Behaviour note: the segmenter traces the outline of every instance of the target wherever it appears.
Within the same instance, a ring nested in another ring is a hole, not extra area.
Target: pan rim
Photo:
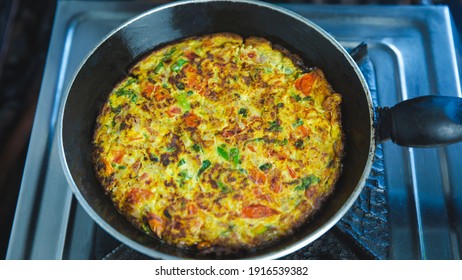
[[[63,128],[63,122],[68,98],[75,81],[78,75],[86,63],[101,46],[103,44],[121,30],[139,20],[154,13],[177,6],[218,2],[229,2],[248,4],[260,8],[270,9],[299,21],[313,29],[325,37],[344,57],[353,69],[360,82],[368,104],[370,129],[369,150],[365,166],[356,186],[342,205],[326,222],[305,237],[295,242],[290,244],[286,247],[273,252],[258,254],[252,257],[243,259],[276,259],[287,255],[301,249],[320,237],[336,224],[346,213],[357,199],[363,188],[372,167],[373,158],[375,153],[376,143],[374,125],[374,112],[371,95],[365,79],[356,63],[340,43],[333,38],[329,33],[308,19],[296,13],[276,5],[258,1],[246,0],[187,0],[162,5],[146,11],[128,20],[110,32],[94,47],[89,52],[82,60],[73,75],[64,93],[59,111],[57,124],[59,156],[66,179],[78,201],[93,220],[102,228],[119,241],[135,250],[154,258],[167,259],[185,259],[185,258],[161,252],[147,247],[122,234],[100,216],[87,201],[83,196],[72,175],[68,165],[64,149]]]

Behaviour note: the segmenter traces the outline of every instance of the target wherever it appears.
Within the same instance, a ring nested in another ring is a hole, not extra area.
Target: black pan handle
[[[376,111],[376,120],[375,124],[376,132],[376,139],[381,142],[391,139],[395,143],[402,146],[415,147],[431,147],[440,146],[462,141],[462,98],[443,96],[422,96],[401,102],[392,107],[379,107]]]

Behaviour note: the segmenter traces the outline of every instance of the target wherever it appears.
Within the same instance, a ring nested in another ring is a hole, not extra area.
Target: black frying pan
[[[270,247],[257,249],[244,255],[227,256],[233,258],[277,258],[290,253],[305,246],[327,231],[346,213],[361,191],[370,170],[377,142],[390,138],[398,144],[409,146],[442,145],[462,140],[462,100],[455,98],[430,96],[404,102],[392,108],[373,108],[368,87],[353,59],[336,41],[323,30],[301,16],[272,5],[253,1],[215,1],[178,2],[149,11],[124,24],[105,38],[89,55],[81,66],[69,88],[66,99],[60,111],[59,130],[62,161],[67,178],[78,200],[94,220],[104,229],[125,244],[147,255],[157,258],[203,258],[196,252],[174,248],[147,236],[133,227],[118,213],[103,192],[95,177],[91,160],[93,131],[97,114],[114,86],[125,76],[132,65],[146,53],[157,47],[182,38],[219,32],[234,32],[244,37],[253,36],[262,36],[300,55],[306,64],[320,67],[336,91],[343,95],[342,110],[342,122],[346,136],[344,166],[334,193],[314,219],[291,236]]]

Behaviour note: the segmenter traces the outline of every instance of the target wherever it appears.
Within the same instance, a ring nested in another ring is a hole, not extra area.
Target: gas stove
[[[155,6],[153,3],[131,2],[93,2],[65,1],[58,4],[39,100],[7,255],[7,259],[145,259],[149,258],[118,242],[95,224],[75,199],[63,173],[58,151],[57,136],[55,132],[58,111],[67,87],[74,73],[88,52],[99,43],[106,34],[128,19]],[[454,144],[443,148],[423,149],[404,148],[387,142],[378,146],[371,174],[362,193],[352,208],[335,227],[313,243],[285,258],[287,259],[461,259],[462,248],[462,144]],[[283,6],[311,20],[329,32],[348,50],[365,41],[368,45],[368,55],[358,63],[370,87],[373,99],[377,106],[392,106],[400,101],[421,95],[438,94],[462,97],[460,87],[453,26],[448,8],[441,6],[326,6],[298,4],[287,4]]]

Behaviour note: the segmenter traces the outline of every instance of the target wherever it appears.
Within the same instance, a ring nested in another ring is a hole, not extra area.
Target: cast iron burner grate
[[[293,260],[318,259],[387,259],[389,252],[388,227],[388,212],[383,158],[382,146],[378,145],[376,151],[370,175],[361,194],[347,214],[330,230],[311,244],[293,253],[282,258]],[[102,228],[97,227],[95,237],[95,259],[103,259],[146,260],[151,258],[124,245],[110,236]],[[377,95],[375,71],[372,63],[367,54],[367,45],[363,43],[350,51],[351,56],[355,59],[369,86],[374,106],[377,107]]]

